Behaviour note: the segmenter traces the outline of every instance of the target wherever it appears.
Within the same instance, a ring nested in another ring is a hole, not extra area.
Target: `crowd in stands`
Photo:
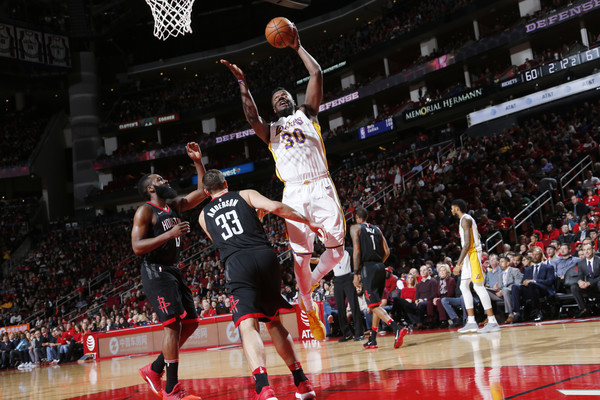
[[[114,97],[104,102],[110,105],[110,114],[104,122],[114,124],[194,108],[203,108],[238,99],[239,91],[229,72],[223,70],[200,76],[196,75],[184,82],[172,82],[165,76],[159,85],[142,89],[138,85],[122,92],[121,97]],[[440,3],[433,1],[389,4],[389,9],[381,18],[354,29],[332,40],[308,47],[309,52],[318,60],[324,68],[338,63],[354,56],[365,50],[398,38],[422,26],[438,21],[468,5],[472,1],[462,0],[448,0]],[[288,54],[284,56],[261,61],[244,67],[245,74],[255,91],[272,87],[274,82],[279,84],[292,85],[307,74],[298,58]],[[408,62],[394,67],[390,72],[394,74],[431,60],[445,54],[450,54],[465,46],[474,42],[474,35],[457,32],[448,37],[439,38],[444,42],[428,56],[419,56]],[[497,17],[494,26],[481,26],[481,38],[492,35],[507,28],[509,23],[516,24],[525,20],[520,18],[514,12],[508,16]],[[488,69],[480,73],[476,72],[473,81],[475,87],[499,78],[511,73],[512,67],[507,65],[492,72]],[[422,99],[438,99],[452,92],[460,93],[460,88],[435,88],[431,93],[423,93]],[[566,1],[553,1],[551,5],[547,5],[533,17],[550,11],[567,3]],[[375,75],[362,79],[353,89],[366,85],[382,76]],[[338,97],[344,92],[340,89],[325,93],[325,100]],[[513,68],[520,69],[526,68],[525,64]],[[559,50],[552,54],[561,54]]]
[[[19,246],[30,231],[30,219],[39,206],[39,200],[32,198],[12,200],[4,199],[0,200],[0,251],[3,261],[10,259],[12,252]]]
[[[581,104],[561,113],[550,113],[528,120],[495,137],[467,138],[462,149],[448,155],[445,168],[437,163],[435,150],[422,156],[433,161],[423,174],[409,183],[405,191],[390,191],[381,201],[371,202],[372,194],[395,182],[396,171],[403,169],[400,156],[386,160],[381,154],[373,155],[368,163],[357,169],[348,168],[335,183],[348,211],[355,205],[371,204],[371,222],[380,226],[389,243],[392,255],[389,263],[395,275],[407,286],[406,274],[413,273],[418,281],[434,276],[439,279],[437,288],[411,293],[410,303],[420,299],[429,299],[417,310],[405,305],[407,301],[402,294],[403,290],[389,291],[387,301],[398,318],[417,328],[460,324],[463,320],[448,310],[434,312],[428,301],[439,297],[440,281],[459,278],[448,271],[440,272],[440,266],[446,265],[452,270],[460,252],[457,221],[451,215],[449,208],[453,199],[464,197],[476,220],[483,239],[497,231],[503,235],[505,246],[484,254],[485,266],[496,272],[502,263],[523,272],[535,261],[534,248],[542,249],[537,256],[549,259],[558,278],[565,275],[565,266],[555,258],[584,257],[584,246],[588,240],[597,249],[596,225],[600,220],[597,214],[598,180],[591,170],[586,173],[564,197],[558,189],[559,178],[587,155],[598,161],[598,143],[600,139],[598,102]],[[511,217],[547,189],[555,197],[555,213],[548,209],[542,222],[524,225],[523,234],[515,237]],[[459,299],[458,285],[446,285],[446,297]],[[512,312],[501,317],[509,321],[528,319],[527,315],[516,316]],[[573,241],[573,246],[561,251],[561,240]],[[587,220],[594,220],[594,229],[588,229]],[[361,162],[359,157],[353,157],[348,164]],[[577,260],[573,258],[567,265],[572,267]],[[566,233],[559,236],[561,225]],[[553,281],[553,290],[559,290]],[[490,284],[491,290],[497,282]],[[568,292],[571,288],[561,287]]]
[[[397,3],[390,3],[388,11],[382,18],[354,29],[342,36],[315,46],[309,46],[308,50],[324,67],[334,65],[376,45],[395,39],[424,25],[442,19],[471,2],[467,0],[446,0],[441,2],[430,0],[425,2]],[[229,72],[225,70],[205,75],[200,78],[195,77],[180,85],[169,86],[166,76],[160,88],[147,91],[143,90],[133,96],[122,99],[112,110],[106,122],[117,123],[192,108],[201,108],[237,99],[239,91]],[[254,88],[270,88],[274,82],[293,84],[306,75],[305,69],[298,58],[289,54],[244,67],[245,76]],[[325,98],[334,97],[335,93],[326,93]],[[456,48],[457,44],[448,44],[448,49]],[[463,41],[456,38],[457,43]]]
[[[16,167],[25,165],[31,155],[33,150],[38,143],[47,123],[47,119],[36,115],[31,115],[28,113],[15,113],[11,115],[5,115],[0,121],[0,141],[3,145],[0,148],[0,168]]]

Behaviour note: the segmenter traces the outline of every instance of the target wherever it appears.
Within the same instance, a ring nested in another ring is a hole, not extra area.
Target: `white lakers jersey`
[[[480,239],[480,234],[479,236],[477,225],[474,219],[470,215],[465,213],[462,217],[459,223],[459,230],[461,241],[461,246],[464,248],[466,244],[465,241],[465,232],[462,226],[462,222],[463,218],[470,219],[472,228],[471,227],[472,247],[469,249],[474,249],[479,252],[482,250]]]
[[[275,160],[277,176],[284,182],[299,183],[327,175],[328,171],[325,150],[321,135],[319,124],[310,120],[299,108],[293,115],[282,117],[277,121],[272,123],[270,129],[270,138],[269,147]]]

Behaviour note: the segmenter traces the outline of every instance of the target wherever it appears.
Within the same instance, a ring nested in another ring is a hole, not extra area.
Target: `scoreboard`
[[[568,67],[571,68],[593,61],[600,59],[600,47],[595,48],[558,60],[546,63],[546,64],[524,71],[520,71],[518,75],[512,78],[503,80],[498,83],[500,87],[505,88],[520,83],[525,83],[534,81],[540,78],[550,76],[554,74],[566,71]]]

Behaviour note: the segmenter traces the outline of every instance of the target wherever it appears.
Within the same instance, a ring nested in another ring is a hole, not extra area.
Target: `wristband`
[[[353,273],[355,275],[360,275],[360,271],[356,270],[354,270]]]
[[[238,83],[241,83],[246,81],[243,79],[238,79]]]

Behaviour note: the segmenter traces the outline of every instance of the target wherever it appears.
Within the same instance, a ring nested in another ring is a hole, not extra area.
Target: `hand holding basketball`
[[[283,17],[275,17],[267,25],[265,31],[265,36],[268,42],[273,46],[277,48],[292,47],[296,49],[299,43],[297,30],[293,23]]]

